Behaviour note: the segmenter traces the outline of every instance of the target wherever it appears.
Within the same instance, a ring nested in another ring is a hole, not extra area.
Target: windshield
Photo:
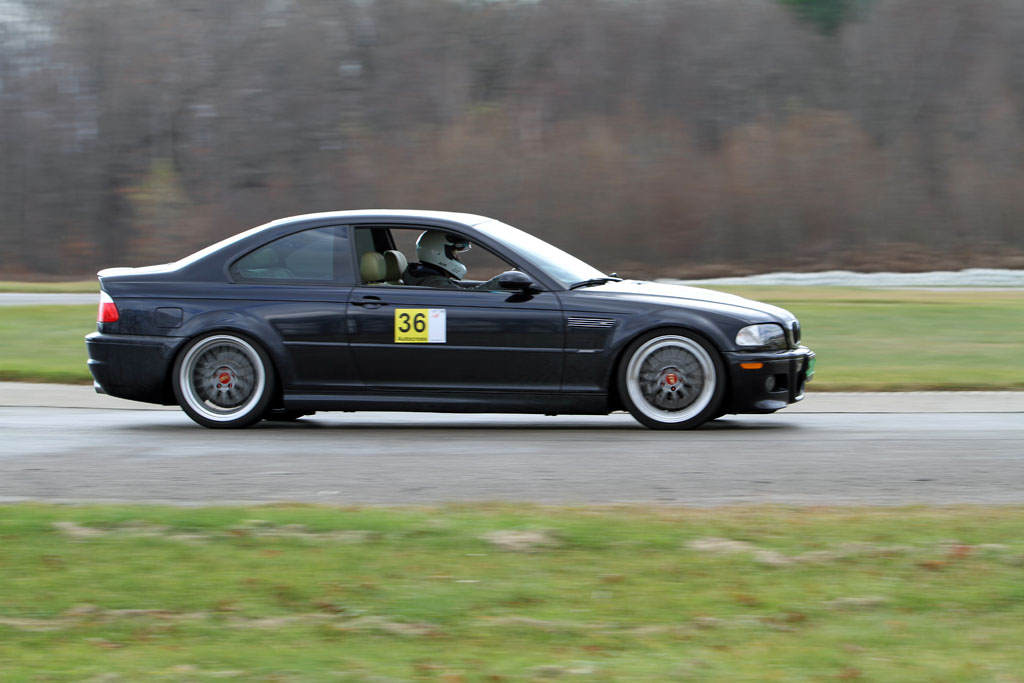
[[[521,230],[497,221],[493,221],[476,227],[508,246],[512,251],[527,255],[531,262],[542,269],[546,274],[566,287],[582,281],[607,277],[604,273],[556,247]]]

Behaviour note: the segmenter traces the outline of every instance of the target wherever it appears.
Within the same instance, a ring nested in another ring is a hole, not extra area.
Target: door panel
[[[564,343],[564,322],[558,298],[549,291],[530,296],[508,292],[473,291],[394,286],[363,286],[354,288],[347,313],[351,326],[351,349],[359,374],[369,387],[386,389],[480,390],[499,391],[560,391],[562,378]],[[443,317],[443,329],[436,326]]]

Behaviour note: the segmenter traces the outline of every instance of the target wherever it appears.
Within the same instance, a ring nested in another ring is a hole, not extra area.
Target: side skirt
[[[480,392],[467,393],[445,392],[419,392],[414,394],[376,390],[365,390],[358,393],[321,394],[317,393],[284,393],[284,408],[291,410],[342,411],[398,411],[421,412],[557,414],[606,414],[610,412],[607,395],[587,393],[559,394],[500,393]]]

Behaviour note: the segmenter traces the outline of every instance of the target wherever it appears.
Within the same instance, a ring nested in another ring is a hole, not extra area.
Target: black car
[[[620,279],[603,273],[523,231],[486,217],[448,212],[368,210],[312,214],[279,220],[244,232],[168,265],[102,270],[98,330],[85,338],[97,392],[155,404],[178,404],[195,422],[211,428],[246,427],[262,419],[292,420],[319,410],[380,410],[562,414],[604,414],[624,408],[648,428],[687,429],[729,413],[771,413],[801,399],[814,367],[814,353],[800,344],[800,324],[789,311],[743,298],[696,288]],[[470,270],[462,280],[441,277],[431,285],[410,285],[410,273],[423,272],[414,246],[421,236],[440,232],[450,244],[473,250],[449,255]]]

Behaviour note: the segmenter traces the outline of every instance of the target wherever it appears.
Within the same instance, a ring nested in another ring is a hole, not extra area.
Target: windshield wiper
[[[599,285],[611,282],[618,282],[622,281],[622,278],[616,277],[601,277],[599,278],[594,278],[578,282],[570,285],[569,289],[571,290],[579,288]]]

